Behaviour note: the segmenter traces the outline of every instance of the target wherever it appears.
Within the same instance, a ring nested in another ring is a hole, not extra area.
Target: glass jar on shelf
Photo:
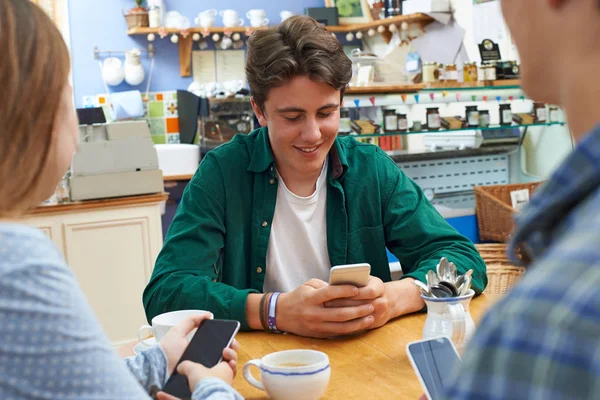
[[[513,117],[511,105],[509,104],[501,104],[499,108],[500,114],[500,125],[503,126],[508,126],[512,125],[512,117]]]
[[[549,106],[549,121],[553,123],[558,123],[560,120],[560,112],[558,107],[556,106]]]
[[[498,79],[497,74],[496,66],[496,62],[495,61],[491,61],[486,63],[485,74],[485,80],[488,81],[494,81]]]
[[[486,128],[490,126],[490,115],[488,110],[480,110],[479,113],[479,127],[484,128]]]
[[[427,108],[426,117],[427,115],[427,129],[431,131],[435,131],[440,130],[441,126],[441,117],[439,112],[439,108],[435,107],[430,107],[432,108]]]
[[[467,106],[466,109],[466,113],[465,117],[466,117],[467,126],[470,128],[478,127],[479,125],[479,114],[478,107],[474,105],[472,106]]]
[[[458,82],[458,70],[456,65],[454,64],[447,64],[445,68],[445,81],[448,82]]]
[[[352,131],[351,124],[350,110],[347,108],[341,108],[340,111],[340,125],[339,132],[343,134],[348,134]]]
[[[384,127],[384,131],[388,133],[392,132],[396,132],[398,128],[398,117],[395,110],[391,109],[384,109],[383,111]]]
[[[407,115],[405,114],[397,114],[398,129],[398,132],[407,132],[408,130],[408,122]]]
[[[534,119],[535,123],[543,123],[547,122],[547,115],[546,104],[541,102],[535,102],[533,105],[533,111]]]
[[[439,75],[438,64],[434,62],[425,62],[423,65],[423,80],[422,78],[423,83],[431,83],[438,82],[439,80]]]
[[[477,82],[478,78],[478,71],[477,64],[474,62],[468,62],[470,63],[465,63],[463,67],[463,72],[464,82]]]

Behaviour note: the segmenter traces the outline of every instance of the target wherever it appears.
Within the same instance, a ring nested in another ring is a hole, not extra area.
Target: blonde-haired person
[[[0,86],[7,101],[0,103],[0,396],[3,400],[20,399],[143,399],[162,388],[187,345],[186,335],[207,317],[190,318],[175,327],[159,345],[134,358],[121,360],[109,343],[75,279],[59,252],[45,235],[18,222],[21,214],[50,196],[69,165],[78,141],[78,125],[72,102],[72,91],[68,83],[70,64],[68,51],[58,30],[43,12],[28,0],[0,0]],[[235,373],[237,356],[233,349],[225,349],[224,356],[225,361],[211,370],[189,362],[181,365],[178,371],[188,376],[194,399],[241,398],[230,386]],[[158,397],[168,398],[163,392]]]

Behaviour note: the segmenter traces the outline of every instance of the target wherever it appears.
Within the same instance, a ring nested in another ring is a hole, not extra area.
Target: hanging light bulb
[[[407,22],[403,22],[401,25],[401,30],[405,31],[408,30],[408,24]]]
[[[351,32],[349,32],[346,36],[346,40],[350,42],[350,41],[354,40],[354,34]]]
[[[151,42],[155,41],[156,37],[154,33],[149,33],[151,34],[148,34],[147,39],[150,43]]]
[[[197,42],[200,41],[201,37],[202,36],[198,33],[194,33],[192,37],[193,41]]]
[[[177,34],[173,34],[170,39],[172,43],[177,44],[179,42],[179,38]]]
[[[390,24],[388,28],[390,32],[393,32],[391,33],[397,32],[398,29],[396,25],[394,24]]]
[[[232,37],[233,41],[237,42],[237,41],[241,40],[241,35],[238,33],[234,33]]]
[[[357,32],[355,36],[357,38],[355,39],[361,40],[363,37],[364,36],[362,32],[358,31],[360,32]]]
[[[374,29],[369,29],[368,32],[368,36],[372,37],[375,36],[376,32]]]
[[[212,39],[214,42],[218,42],[220,39],[220,35],[216,33],[212,35]]]
[[[377,30],[379,32],[377,33],[383,34],[386,30],[385,26],[381,25],[382,26],[379,26]]]

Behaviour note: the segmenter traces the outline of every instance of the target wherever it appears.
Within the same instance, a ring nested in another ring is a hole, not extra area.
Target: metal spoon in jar
[[[432,294],[428,286],[422,282],[417,280],[414,280],[413,282],[415,286],[417,286],[421,292],[421,293],[427,297],[432,297]]]

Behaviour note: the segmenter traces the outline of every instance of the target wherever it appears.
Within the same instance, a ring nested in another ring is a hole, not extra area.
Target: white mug
[[[246,363],[243,370],[244,378],[252,385],[267,392],[270,397],[274,400],[316,400],[322,397],[329,383],[331,371],[329,359],[325,353],[313,350],[288,350],[270,354],[259,360],[255,359]],[[260,381],[253,376],[250,370],[251,365],[260,368]]]
[[[124,79],[124,72],[123,65],[121,60],[115,57],[109,57],[104,60],[102,67],[102,76],[107,85],[112,86],[116,86],[122,83]]]
[[[226,9],[228,10],[223,10],[219,12],[219,14],[222,18],[223,22],[223,24],[226,28],[230,28],[244,25],[244,20],[240,18],[239,17],[238,12],[232,9]]]
[[[266,26],[269,24],[269,19],[265,18],[260,19],[254,18],[253,17],[250,21],[250,25],[254,28],[258,28]]]
[[[218,13],[219,12],[215,9],[209,9],[211,10],[206,10],[198,14],[198,15],[194,20],[195,24],[198,25],[203,28],[209,28],[213,26],[215,21],[215,18]]]
[[[284,10],[285,11],[281,11],[280,14],[281,22],[283,22],[287,19],[295,15],[294,13],[290,11]]]
[[[143,333],[148,330],[156,340],[156,342],[160,342],[162,340],[172,327],[176,325],[189,316],[206,314],[209,311],[199,310],[180,310],[161,314],[156,316],[152,320],[152,325],[144,325],[138,329],[138,338],[140,342],[146,345],[152,345],[146,341],[147,337],[144,337]],[[195,329],[187,336],[187,340],[191,340],[197,330]]]

